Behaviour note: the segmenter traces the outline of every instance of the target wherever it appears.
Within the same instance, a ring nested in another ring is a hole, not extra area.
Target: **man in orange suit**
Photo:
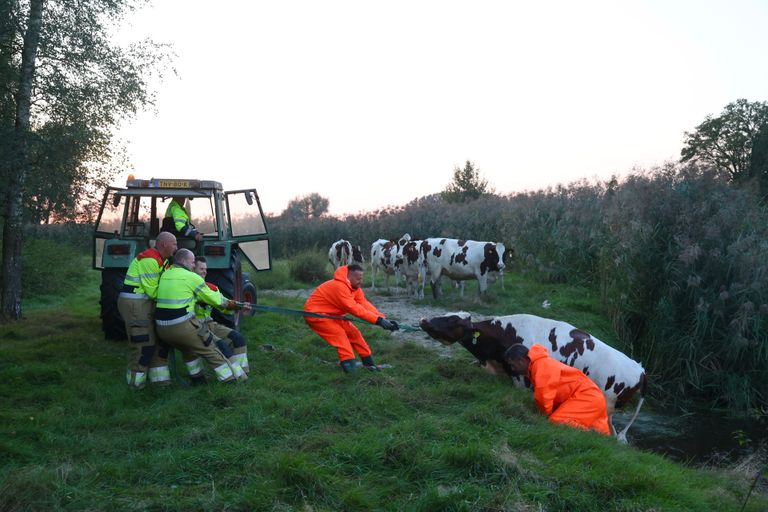
[[[514,344],[505,351],[504,357],[516,375],[527,376],[533,385],[534,399],[538,408],[550,421],[578,428],[594,430],[605,435],[610,435],[605,397],[598,387],[578,369],[571,367],[550,357],[545,347],[535,344],[528,348],[521,344]]]
[[[334,316],[349,314],[393,332],[399,328],[396,322],[389,321],[366,299],[360,286],[363,278],[363,268],[356,264],[341,266],[335,271],[332,279],[323,283],[314,290],[305,303],[303,311]],[[336,348],[342,370],[346,373],[352,373],[356,368],[355,353],[359,354],[366,369],[379,370],[373,361],[370,349],[359,330],[349,321],[323,318],[304,317],[309,327],[330,345]]]

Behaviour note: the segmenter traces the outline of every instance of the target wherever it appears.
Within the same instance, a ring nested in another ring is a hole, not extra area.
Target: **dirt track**
[[[446,313],[446,310],[426,305],[413,304],[404,291],[400,290],[391,294],[383,295],[373,292],[368,288],[364,288],[366,298],[390,319],[396,321],[400,324],[417,327],[421,318],[428,318]],[[450,357],[453,352],[458,349],[463,350],[460,346],[445,346],[434,340],[421,331],[412,332],[399,331],[392,333],[393,340],[415,343],[434,350],[442,357]],[[312,289],[303,289],[301,290],[265,290],[260,293],[264,296],[277,295],[299,298],[307,298]],[[475,312],[471,312],[473,319],[486,316]]]

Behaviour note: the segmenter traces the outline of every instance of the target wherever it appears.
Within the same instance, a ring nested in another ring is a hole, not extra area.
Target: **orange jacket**
[[[560,405],[581,391],[586,391],[593,387],[601,397],[602,394],[599,389],[582,371],[564,364],[550,357],[545,347],[534,343],[529,349],[528,356],[531,361],[528,371],[530,379],[534,388],[534,399],[538,407],[546,416],[550,416]],[[594,407],[606,409],[604,397],[601,404],[595,402]]]
[[[304,305],[304,310],[309,312],[340,316],[348,313],[371,323],[375,323],[378,317],[385,317],[385,315],[378,311],[371,303],[367,301],[361,288],[353,289],[348,279],[348,266],[341,266],[334,272],[333,279],[321,284],[311,293]]]

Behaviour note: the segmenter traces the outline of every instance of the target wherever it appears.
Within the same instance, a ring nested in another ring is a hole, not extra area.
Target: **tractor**
[[[137,254],[154,245],[155,239],[160,231],[176,231],[164,214],[172,198],[184,198],[192,222],[203,237],[199,242],[177,236],[178,248],[185,247],[206,258],[208,271],[206,280],[216,285],[226,297],[253,304],[257,303],[256,289],[243,268],[245,261],[256,271],[269,271],[272,265],[269,234],[258,195],[255,189],[224,191],[220,182],[189,179],[139,179],[129,176],[125,188],[108,187],[103,197],[96,221],[93,242],[93,268],[101,271],[101,314],[102,328],[106,339],[126,339],[124,323],[117,307],[117,301],[128,266]],[[214,310],[214,319],[233,329],[239,329],[241,311],[229,314]]]

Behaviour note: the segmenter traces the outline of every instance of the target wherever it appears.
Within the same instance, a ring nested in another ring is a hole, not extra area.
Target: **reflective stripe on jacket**
[[[227,301],[220,292],[211,290],[206,284],[203,278],[181,266],[174,265],[162,274],[158,288],[156,310],[155,314],[158,321],[165,321],[186,316],[194,316],[195,301],[201,301],[216,307],[225,305]]]
[[[362,319],[371,323],[375,323],[378,317],[386,317],[379,311],[365,298],[362,288],[353,289],[348,279],[348,266],[341,266],[334,272],[333,279],[325,282],[318,286],[310,295],[304,305],[304,310],[310,312],[338,316],[349,314]]]
[[[129,265],[124,281],[125,286],[124,291],[138,295],[144,294],[151,299],[156,300],[158,284],[165,265],[163,258],[157,250],[152,247],[143,251],[136,256]],[[132,291],[128,291],[131,287]]]

